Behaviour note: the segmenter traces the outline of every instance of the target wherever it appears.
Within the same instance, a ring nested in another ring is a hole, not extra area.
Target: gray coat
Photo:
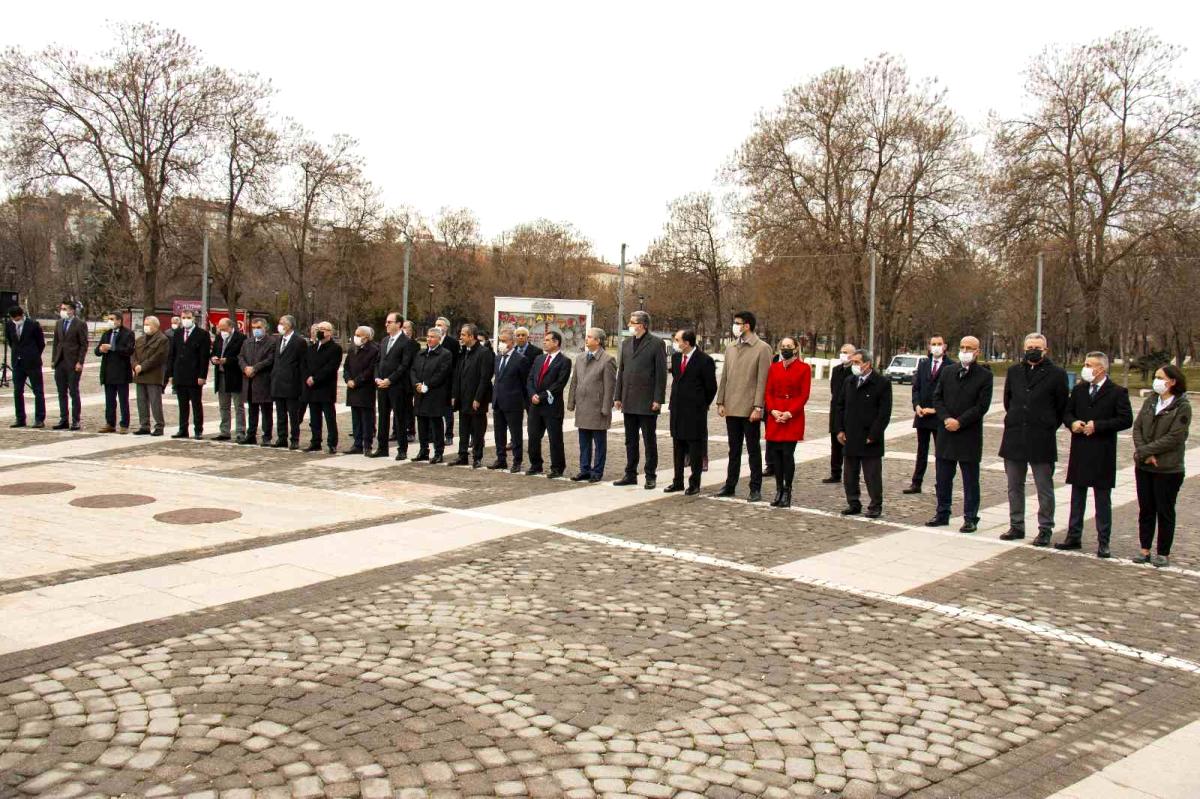
[[[617,369],[615,359],[601,348],[594,359],[589,360],[586,352],[576,356],[569,384],[567,409],[575,412],[576,429],[595,430],[606,430],[611,428]]]
[[[251,335],[243,342],[238,358],[238,363],[241,368],[251,367],[255,370],[252,376],[243,379],[243,402],[255,404],[268,404],[272,402],[270,385],[276,350],[278,346],[278,339],[271,335],[267,335],[257,341]]]
[[[635,347],[636,338],[630,337],[623,342],[616,384],[616,400],[622,403],[622,410],[624,414],[647,415],[659,413],[665,403],[668,368],[664,340],[647,332],[640,344]],[[652,410],[651,403],[658,403],[659,410]]]

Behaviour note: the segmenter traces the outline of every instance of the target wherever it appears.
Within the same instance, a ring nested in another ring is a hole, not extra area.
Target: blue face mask
[[[257,340],[261,339],[265,336],[265,331],[260,328],[254,328],[253,331],[253,337]]]

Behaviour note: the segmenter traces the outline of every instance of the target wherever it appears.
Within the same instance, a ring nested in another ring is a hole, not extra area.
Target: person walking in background
[[[849,362],[850,358],[857,349],[852,343],[846,343],[840,348],[838,362],[830,371],[830,381],[829,430],[831,442],[830,463],[830,475],[821,481],[825,484],[838,484],[842,482],[843,464],[843,447],[839,439],[836,424],[836,417],[842,402],[842,394],[847,379],[851,373]]]
[[[910,485],[903,490],[904,494],[921,494],[928,461],[931,440],[935,440],[940,427],[933,404],[933,395],[937,380],[943,368],[953,368],[957,365],[946,354],[945,338],[940,335],[932,335],[929,340],[928,357],[920,359],[912,384],[912,403],[914,411],[913,427],[917,430],[917,453]]]
[[[580,471],[571,479],[576,482],[599,482],[603,477],[606,461],[608,431],[612,424],[617,368],[615,359],[604,350],[605,332],[600,328],[588,328],[585,338],[585,352],[575,358],[568,389],[567,410],[574,411],[580,451]]]
[[[45,347],[44,333],[38,321],[29,318],[21,306],[15,306],[9,309],[9,318],[5,320],[5,339],[9,344],[12,354],[12,377],[13,383],[15,420],[11,427],[25,427],[27,422],[24,392],[26,381],[29,385],[34,399],[34,428],[43,428],[46,414],[42,368],[42,357]]]
[[[134,435],[162,436],[165,425],[162,401],[170,342],[169,338],[160,330],[161,322],[156,316],[147,316],[143,322],[143,335],[136,339],[132,361],[133,380],[136,387],[136,398],[139,426]],[[153,418],[153,430],[150,426]]]
[[[980,347],[978,339],[969,335],[960,341],[958,368],[951,370],[943,369],[935,389],[934,402],[939,422],[943,426],[935,441],[937,509],[935,515],[926,526],[945,526],[949,524],[955,472],[962,471],[964,522],[959,532],[972,533],[977,532],[980,501],[980,467],[983,450],[983,422],[991,403],[993,384],[993,373],[984,365],[976,363]]]
[[[1138,523],[1141,554],[1133,559],[1135,563],[1150,563],[1158,568],[1168,566],[1176,528],[1176,500],[1185,477],[1185,450],[1193,412],[1186,394],[1186,379],[1181,369],[1171,363],[1157,369],[1153,382],[1153,394],[1146,398],[1134,423],[1132,431],[1135,449],[1135,477],[1139,511]],[[1151,549],[1156,543],[1156,554],[1151,557]]]
[[[741,457],[744,445],[748,456],[750,477],[748,501],[753,502],[761,501],[762,468],[761,433],[765,388],[772,357],[771,347],[754,333],[757,325],[755,315],[747,310],[734,315],[732,327],[733,341],[726,347],[723,368],[720,375],[716,400],[719,414],[725,418],[729,447],[727,477],[724,485],[716,496],[731,497],[735,495],[740,476]]]
[[[128,432],[130,418],[129,397],[129,386],[133,379],[131,359],[134,351],[135,341],[133,333],[123,326],[121,313],[113,312],[106,315],[106,320],[111,326],[109,330],[102,334],[94,353],[100,358],[100,382],[105,392],[105,425],[98,429],[100,433],[116,433],[118,423],[121,434]],[[118,404],[121,415],[118,421]]]
[[[238,444],[253,445],[258,442],[259,421],[261,417],[262,438],[261,442],[263,447],[272,445],[273,419],[271,380],[277,345],[276,339],[268,334],[267,320],[261,317],[252,319],[250,337],[244,342],[238,356],[238,364],[243,375],[243,398],[248,405],[248,421],[245,438]]]
[[[1109,559],[1112,518],[1111,492],[1116,482],[1118,433],[1131,427],[1134,422],[1127,389],[1108,379],[1108,358],[1103,352],[1089,352],[1086,357],[1080,380],[1073,389],[1064,412],[1063,423],[1071,432],[1071,442],[1066,481],[1071,486],[1070,513],[1065,541],[1053,545],[1057,550],[1077,550],[1082,548],[1081,538],[1089,488],[1093,491],[1095,502],[1095,523],[1098,540],[1097,557]]]
[[[376,395],[385,393],[378,390],[375,383],[381,348],[374,340],[374,330],[367,326],[358,326],[353,337],[353,344],[344,362],[343,375],[346,385],[346,404],[351,410],[353,446],[345,454],[369,454],[375,435],[376,417]],[[384,420],[388,418],[387,413],[382,413]]]
[[[771,507],[790,507],[795,466],[795,451],[797,442],[804,440],[805,426],[804,409],[811,392],[811,367],[799,358],[799,349],[795,338],[788,336],[780,340],[777,360],[769,368],[764,395],[764,405],[766,413],[766,427],[765,432],[768,463],[774,465],[772,470],[777,489]]]
[[[623,477],[613,483],[617,486],[632,486],[637,484],[637,470],[640,458],[639,437],[645,455],[644,476],[644,489],[655,488],[658,459],[656,428],[658,418],[665,399],[667,369],[666,348],[663,340],[649,332],[650,315],[641,310],[631,313],[629,321],[629,337],[621,344],[621,357],[617,370],[615,408],[623,413],[626,451],[626,463]]]
[[[55,327],[51,363],[54,373],[59,403],[60,414],[59,421],[52,429],[59,430],[79,430],[82,405],[79,384],[88,348],[87,322],[77,318],[75,303],[68,299],[61,303],[59,309],[60,318]],[[68,400],[71,406],[68,412]]]
[[[718,390],[715,363],[712,357],[697,348],[695,330],[683,329],[675,333],[671,368],[672,381],[669,408],[669,423],[673,444],[674,478],[664,493],[685,491],[685,495],[694,496],[699,493],[708,436],[707,416]],[[684,484],[684,464],[691,466],[686,490]]]

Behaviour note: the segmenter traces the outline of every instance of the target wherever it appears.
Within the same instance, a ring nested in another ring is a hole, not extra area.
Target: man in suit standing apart
[[[380,350],[374,381],[377,394],[378,418],[376,430],[378,436],[377,447],[366,456],[376,458],[389,456],[389,438],[394,434],[397,442],[397,461],[407,460],[408,442],[407,431],[413,408],[412,389],[410,378],[411,366],[419,348],[416,342],[404,332],[405,321],[399,312],[390,312],[385,319],[385,336],[379,346]],[[368,448],[370,442],[364,440],[363,446]]]
[[[273,447],[299,450],[300,424],[302,411],[300,398],[304,387],[304,360],[308,345],[305,339],[295,331],[295,318],[291,315],[285,315],[280,318],[277,328],[278,334],[274,361],[271,372],[271,396],[275,406],[276,440]]]
[[[700,490],[703,457],[707,447],[708,430],[707,423],[708,411],[718,391],[715,363],[712,357],[697,348],[695,330],[683,329],[675,333],[670,369],[672,382],[669,405],[669,424],[673,445],[673,480],[663,493],[684,491],[686,496],[696,496]],[[685,461],[690,465],[690,473],[685,491],[684,483],[684,469]]]
[[[733,341],[726,347],[716,400],[719,414],[725,418],[729,444],[728,465],[726,483],[718,493],[720,497],[734,497],[740,476],[740,462],[744,444],[748,456],[750,479],[748,502],[760,502],[763,469],[761,445],[766,383],[773,355],[771,346],[756,335],[756,317],[747,310],[734,315],[732,327]]]
[[[13,361],[12,368],[13,377],[15,421],[10,427],[25,427],[27,421],[24,397],[25,384],[27,379],[34,397],[35,415],[33,427],[43,429],[46,412],[42,368],[42,355],[45,347],[44,334],[38,322],[29,318],[19,305],[9,309],[9,318],[5,320],[5,337],[10,346]]]
[[[1053,476],[1057,455],[1057,434],[1069,396],[1065,371],[1050,360],[1047,340],[1041,333],[1032,333],[1025,337],[1023,362],[1015,364],[1008,370],[1003,391],[1003,401],[1005,409],[1004,432],[999,453],[1004,460],[1007,479],[1011,528],[999,537],[1003,540],[1017,540],[1025,538],[1025,486],[1027,470],[1032,470],[1038,496],[1038,534],[1034,545],[1049,546],[1054,522],[1055,504]]]
[[[453,378],[453,356],[443,345],[443,335],[440,327],[436,326],[428,329],[426,336],[426,349],[417,354],[410,371],[410,378],[415,394],[415,411],[418,429],[419,451],[413,462],[427,461],[431,464],[442,463],[445,443],[444,426],[445,417],[450,408],[451,383]],[[430,454],[431,446],[433,451],[432,458]]]
[[[528,430],[530,468],[526,471],[527,475],[543,474],[543,461],[541,447],[543,436],[549,434],[550,470],[546,477],[553,479],[562,477],[566,467],[562,427],[565,414],[564,392],[569,382],[572,366],[570,360],[560,352],[562,338],[559,332],[551,330],[546,333],[543,340],[544,351],[534,362],[529,373],[526,391],[530,399]]]
[[[869,504],[864,515],[869,518],[877,518],[881,515],[883,498],[882,467],[884,452],[884,433],[890,421],[892,406],[892,383],[873,369],[873,354],[867,350],[859,349],[851,357],[849,364],[851,372],[842,390],[842,403],[837,416],[838,439],[844,450],[844,487],[848,505],[841,515],[856,515],[862,512],[860,488],[860,471],[866,483],[869,497]]]
[[[842,395],[847,379],[851,374],[850,358],[858,347],[848,342],[840,347],[838,364],[830,370],[830,390],[829,427],[831,442],[830,475],[821,481],[825,484],[837,484],[842,482],[844,454],[843,447],[838,438],[836,418],[842,403]]]
[[[616,408],[624,414],[625,441],[627,458],[623,477],[613,483],[617,486],[637,485],[637,469],[639,461],[639,435],[645,450],[644,489],[655,488],[658,459],[656,426],[662,405],[665,401],[667,368],[666,348],[663,340],[649,332],[650,315],[641,310],[632,312],[629,321],[629,337],[622,343],[616,383]]]
[[[146,316],[143,322],[144,335],[136,339],[132,360],[139,425],[134,435],[162,436],[165,425],[162,398],[170,349],[170,339],[160,330],[161,324],[157,316]]]
[[[910,485],[903,490],[904,494],[921,494],[923,481],[926,472],[931,439],[935,439],[940,426],[933,405],[933,395],[937,380],[943,368],[954,368],[956,364],[946,354],[945,338],[940,335],[932,335],[929,340],[929,357],[920,360],[912,384],[912,403],[914,411],[913,427],[917,430],[918,448]]]
[[[77,319],[75,303],[68,299],[61,302],[59,311],[60,319],[56,324],[52,352],[52,361],[59,401],[60,419],[54,430],[79,430],[82,405],[79,384],[88,347],[88,336],[86,320]],[[68,417],[68,397],[71,405]]]
[[[1104,352],[1089,352],[1086,357],[1080,380],[1073,389],[1064,412],[1063,422],[1072,432],[1066,482],[1072,486],[1070,511],[1066,539],[1053,547],[1060,550],[1078,550],[1082,548],[1081,540],[1088,488],[1092,489],[1096,504],[1095,523],[1098,539],[1097,557],[1104,559],[1112,557],[1109,547],[1112,523],[1111,492],[1116,480],[1118,433],[1133,426],[1133,416],[1127,389],[1108,379],[1109,360]]]
[[[608,431],[611,427],[617,369],[615,361],[604,349],[605,333],[603,329],[594,327],[587,330],[584,353],[576,357],[572,370],[568,391],[567,410],[574,411],[580,451],[580,471],[571,479],[575,482],[598,482],[602,479],[606,463]]]
[[[493,392],[493,419],[496,450],[496,459],[488,468],[494,470],[509,468],[510,473],[520,473],[523,451],[523,426],[525,409],[528,401],[526,385],[531,362],[514,349],[514,331],[506,327],[500,331],[497,337],[497,350]],[[513,462],[510,469],[507,460],[507,452],[511,436]]]
[[[237,361],[243,376],[243,397],[249,406],[249,418],[245,438],[239,444],[256,445],[260,418],[262,430],[262,446],[272,446],[273,412],[271,390],[271,378],[277,345],[275,338],[268,334],[267,319],[259,317],[252,320],[251,335],[243,344]]]
[[[487,424],[487,415],[492,395],[492,381],[495,369],[494,355],[490,349],[479,342],[478,329],[474,324],[464,324],[460,329],[459,341],[461,346],[460,356],[454,377],[452,393],[452,407],[458,411],[460,436],[458,458],[451,465],[467,465],[469,451],[471,468],[481,468]]]
[[[217,335],[214,340],[210,360],[214,367],[215,389],[218,396],[220,420],[219,434],[213,440],[231,441],[231,404],[235,423],[232,431],[239,443],[245,438],[246,420],[245,408],[242,402],[244,382],[238,359],[246,338],[236,327],[230,317],[225,317],[217,322]]]
[[[927,526],[945,526],[949,524],[954,480],[956,469],[962,473],[964,500],[964,522],[959,532],[973,533],[977,530],[980,499],[979,478],[983,447],[983,421],[990,406],[994,376],[986,366],[976,363],[980,347],[977,337],[967,336],[960,341],[959,368],[951,370],[943,369],[935,388],[934,401],[938,419],[943,427],[935,440],[937,512]]]
[[[193,416],[192,421],[196,440],[202,438],[203,422],[202,389],[207,380],[210,362],[211,340],[208,332],[195,326],[195,315],[192,310],[181,311],[181,328],[171,340],[171,352],[168,362],[168,377],[171,381],[177,398],[179,413],[179,430],[171,438],[188,438],[189,410]]]
[[[100,373],[100,382],[105,391],[105,425],[99,429],[100,433],[116,433],[118,403],[120,408],[120,433],[128,433],[130,415],[129,400],[129,386],[133,378],[131,359],[135,345],[134,333],[122,325],[122,316],[118,311],[105,315],[112,328],[102,335],[94,353],[101,358]]]
[[[342,363],[343,349],[333,338],[333,325],[326,320],[316,324],[313,342],[309,344],[305,352],[303,374],[308,397],[311,440],[305,452],[320,452],[323,420],[328,454],[337,454],[338,432],[335,408],[338,376]]]

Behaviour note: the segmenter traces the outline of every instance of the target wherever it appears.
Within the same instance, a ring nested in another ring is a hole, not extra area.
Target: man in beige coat
[[[132,359],[139,426],[134,435],[163,436],[164,422],[162,399],[165,381],[165,371],[170,343],[167,337],[160,329],[159,318],[147,315],[143,322],[144,334],[136,339]],[[151,415],[154,421],[154,428],[149,427]]]
[[[580,472],[571,479],[576,482],[586,481],[594,483],[602,480],[606,459],[608,430],[611,426],[614,401],[617,367],[615,359],[604,350],[605,332],[600,328],[589,328],[585,340],[585,351],[575,359],[568,390],[567,409],[575,412],[575,424],[578,431],[580,451]]]
[[[732,329],[734,340],[726,347],[716,400],[719,414],[725,418],[728,433],[729,457],[726,483],[717,496],[734,497],[740,476],[740,461],[744,441],[748,456],[750,472],[749,502],[761,502],[762,460],[760,444],[765,387],[772,356],[772,348],[755,334],[756,319],[753,313],[744,310],[734,315]]]

